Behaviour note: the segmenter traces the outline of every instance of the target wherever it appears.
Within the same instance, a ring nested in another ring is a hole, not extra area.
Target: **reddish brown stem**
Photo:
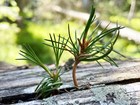
[[[73,78],[74,85],[77,89],[78,88],[78,84],[76,76],[76,72],[77,66],[79,62],[77,61],[75,61],[73,68],[72,74]]]

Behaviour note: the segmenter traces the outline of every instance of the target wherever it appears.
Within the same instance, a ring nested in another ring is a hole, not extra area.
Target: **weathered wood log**
[[[56,12],[70,16],[74,18],[79,19],[85,21],[87,21],[89,17],[89,15],[90,14],[81,12],[70,10],[64,9],[58,6],[52,6],[51,10],[55,11]],[[140,43],[140,32],[139,32],[127,27],[125,27],[125,28],[120,30],[120,36],[129,39],[127,40],[131,40],[135,42],[136,43]],[[100,22],[100,27],[103,28],[104,28],[110,23],[109,27],[106,29],[110,29],[117,26],[116,25],[115,23],[111,23],[107,21],[103,20],[98,20],[97,18],[98,22],[99,24]],[[99,14],[96,13],[96,16],[99,17]]]
[[[17,105],[38,105],[42,104],[49,105],[75,105],[73,104],[82,105],[139,105],[140,103],[140,62],[138,61],[118,61],[118,63],[119,67],[110,66],[109,64],[105,63],[103,63],[103,65],[104,69],[95,64],[90,64],[82,65],[84,64],[79,65],[78,69],[77,70],[77,76],[78,82],[80,86],[90,85],[91,89],[81,90],[71,90],[71,92],[60,94],[41,100],[36,100],[28,102],[23,102],[20,100],[18,101],[22,103],[17,103]],[[22,94],[27,94],[34,93],[34,90],[37,85],[41,80],[42,76],[46,74],[41,68],[37,67],[35,67],[35,68],[23,70],[18,70],[2,72],[0,74],[0,98],[2,101],[3,97],[5,97],[17,95]],[[61,89],[73,87],[73,84],[71,75],[71,71],[69,71],[64,73],[61,77],[64,83]]]
[[[135,88],[133,86],[138,86],[139,88],[140,84],[133,84],[133,85],[132,87],[131,85],[119,86],[121,85],[109,86],[94,87],[90,88],[92,89],[79,91],[66,93],[63,94],[50,97],[43,100],[39,100],[27,102],[24,103],[24,105],[29,105],[33,104],[38,105],[140,105],[140,100],[139,102],[140,97],[140,93],[137,91],[140,91],[139,89],[137,90],[133,90]],[[23,105],[23,103],[18,103],[14,105]],[[133,91],[132,93],[132,89]]]
[[[26,65],[18,66],[17,66],[4,62],[0,61],[0,72],[5,72],[9,70],[13,70],[22,69],[20,70],[24,69],[24,70],[30,67]]]
[[[0,72],[4,72],[2,71],[7,70],[15,69],[15,66],[7,63],[5,62],[0,61]]]

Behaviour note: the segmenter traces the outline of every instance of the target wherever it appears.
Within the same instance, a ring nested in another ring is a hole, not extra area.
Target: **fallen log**
[[[59,6],[52,6],[51,10],[65,15],[71,16],[71,17],[85,21],[87,21],[89,17],[89,15],[90,14],[81,12],[70,10],[64,9]],[[120,30],[120,36],[124,38],[128,38],[126,39],[131,40],[135,42],[136,43],[140,43],[140,32],[139,32],[127,27],[125,27],[125,28]],[[106,29],[110,29],[117,26],[116,25],[115,23],[111,23],[107,21],[103,20],[97,20],[98,23],[100,23],[100,27],[103,28],[104,28],[110,23],[109,27]],[[96,17],[99,17],[99,14],[96,13]]]
[[[63,81],[64,84],[62,85],[61,89],[66,89],[68,88],[69,90],[57,95],[46,98],[42,100],[29,100],[29,98],[29,97],[33,97],[34,95],[34,90],[43,77],[41,76],[45,75],[45,74],[44,70],[38,67],[26,69],[27,70],[17,70],[19,69],[12,71],[13,70],[5,71],[0,73],[0,103],[5,102],[4,100],[12,99],[12,97],[17,99],[17,103],[13,103],[13,105],[38,105],[42,104],[49,105],[61,105],[78,104],[86,105],[84,104],[95,105],[139,105],[140,101],[140,62],[138,61],[119,61],[117,62],[119,66],[119,67],[110,66],[109,64],[105,63],[102,64],[104,68],[104,69],[101,67],[95,64],[85,64],[87,65],[81,64],[77,69],[77,76],[78,82],[80,87],[84,86],[89,85],[90,89],[87,88],[85,89],[76,90],[73,86],[72,78],[71,74],[71,70],[64,73],[61,77]],[[28,98],[25,102],[24,103],[25,98]]]

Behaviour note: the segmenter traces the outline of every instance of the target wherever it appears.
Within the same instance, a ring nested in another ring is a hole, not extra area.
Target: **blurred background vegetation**
[[[21,65],[26,64],[29,62],[19,61],[15,60],[15,59],[20,57],[18,53],[22,48],[22,44],[27,43],[29,43],[34,50],[45,64],[50,64],[54,63],[54,57],[52,53],[52,49],[42,44],[44,41],[44,39],[48,38],[49,33],[54,33],[57,35],[62,34],[60,35],[67,36],[67,27],[68,23],[70,24],[71,28],[71,32],[75,33],[75,29],[79,35],[80,34],[84,28],[85,22],[75,19],[71,17],[60,14],[53,11],[51,9],[55,5],[57,5],[65,9],[73,10],[78,11],[85,12],[89,12],[91,4],[92,5],[96,8],[96,12],[101,15],[100,16],[99,18],[105,20],[114,22],[118,21],[118,23],[124,26],[129,27],[137,31],[140,31],[140,1],[138,0],[0,0],[0,61],[2,61],[10,63],[16,65]],[[140,48],[139,44],[124,38],[120,37],[115,46],[115,49],[121,53],[127,56],[129,56],[133,58],[139,58],[140,56]],[[63,57],[61,62],[63,62],[67,60],[70,57],[66,52]],[[116,56],[113,53],[112,55],[115,59]]]

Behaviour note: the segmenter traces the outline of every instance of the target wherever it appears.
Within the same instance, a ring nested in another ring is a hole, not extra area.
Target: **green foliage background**
[[[62,0],[31,0],[33,1],[25,0],[1,0],[0,3],[1,8],[0,9],[0,61],[3,61],[17,65],[27,64],[29,62],[19,61],[15,60],[15,59],[20,57],[18,53],[21,48],[22,50],[22,44],[27,43],[29,43],[34,50],[39,56],[43,62],[49,64],[54,63],[54,58],[53,54],[52,49],[43,45],[44,39],[48,38],[49,33],[54,33],[57,35],[61,34],[62,35],[66,37],[67,37],[67,27],[68,23],[69,23],[71,27],[71,32],[73,36],[76,29],[78,35],[82,34],[80,32],[82,31],[85,24],[85,23],[79,20],[76,20],[70,17],[67,17],[53,12],[49,9],[47,7],[54,5],[59,5],[64,8],[71,9],[73,9],[81,11],[88,11],[89,8],[85,8],[80,0],[75,1],[75,0],[64,1]],[[140,7],[140,1],[137,0],[136,8],[134,17],[129,21],[128,22],[127,16],[128,12],[129,12],[131,0],[122,0],[119,2],[116,2],[119,0],[90,0],[96,8],[96,11],[103,15],[99,18],[106,20],[114,22],[118,21],[119,23],[123,25],[131,28],[135,30],[140,31],[140,13],[138,8]],[[140,56],[140,46],[132,41],[128,41],[127,39],[119,38],[114,48],[126,56],[130,56],[135,58],[139,58]],[[64,53],[64,56],[61,61],[62,62],[66,61],[70,56],[66,53]],[[113,53],[112,56],[116,57]],[[123,5],[120,3],[121,2],[123,2]]]

